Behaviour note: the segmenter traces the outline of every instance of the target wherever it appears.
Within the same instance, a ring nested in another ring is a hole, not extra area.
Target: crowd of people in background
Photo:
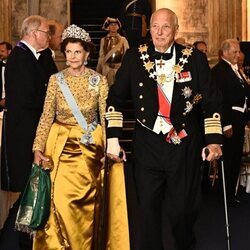
[[[157,10],[150,15],[150,9],[147,5],[136,9],[125,0],[124,11],[120,21],[117,17],[106,17],[102,27],[107,33],[100,41],[100,47],[96,69],[87,67],[88,59],[95,54],[95,47],[87,31],[73,24],[66,27],[58,21],[46,19],[37,15],[27,17],[22,23],[20,39],[14,47],[8,42],[0,42],[0,131],[1,136],[0,247],[5,244],[2,239],[9,239],[4,227],[13,228],[13,233],[18,234],[20,249],[59,249],[86,250],[96,249],[99,223],[98,212],[102,198],[102,171],[105,155],[112,163],[126,161],[126,154],[119,141],[122,137],[124,109],[127,99],[132,98],[136,123],[134,131],[132,150],[139,214],[135,250],[163,250],[162,225],[163,198],[167,200],[167,208],[165,212],[169,216],[176,249],[181,250],[194,249],[196,240],[193,228],[198,214],[201,197],[200,167],[202,160],[217,161],[223,155],[226,167],[225,171],[228,205],[238,207],[241,203],[235,191],[240,170],[245,128],[249,124],[250,118],[248,111],[250,97],[248,76],[244,69],[244,54],[237,39],[228,39],[222,42],[219,52],[219,61],[211,69],[208,62],[209,46],[205,41],[197,40],[191,45],[187,43],[185,38],[176,38],[179,26],[177,16],[172,10],[165,8]],[[16,217],[21,197],[27,183],[33,162],[39,164],[50,161],[54,167],[51,173],[52,191],[51,214],[44,229],[38,231],[33,240],[26,233],[20,232],[14,232]],[[59,52],[65,56],[66,63],[63,69],[55,64]],[[222,193],[221,173],[219,173],[219,189]]]

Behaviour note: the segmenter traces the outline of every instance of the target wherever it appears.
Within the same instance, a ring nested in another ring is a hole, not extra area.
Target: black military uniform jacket
[[[211,79],[211,72],[205,55],[197,50],[189,49],[178,44],[174,43],[176,54],[176,66],[181,69],[175,80],[174,85],[170,117],[172,123],[177,133],[184,129],[188,133],[202,133],[205,124],[205,135],[206,143],[222,143],[222,134],[220,120],[220,113],[221,103],[214,84]],[[121,66],[116,75],[115,83],[110,90],[107,102],[108,112],[113,110],[109,107],[114,107],[115,111],[122,112],[124,107],[125,102],[129,95],[132,98],[135,110],[135,116],[138,122],[149,129],[153,129],[159,110],[157,88],[157,82],[151,77],[149,72],[144,67],[155,60],[151,57],[154,52],[154,47],[152,43],[148,45],[147,53],[139,51],[145,51],[145,46],[139,48],[134,48],[127,50]],[[122,132],[121,124],[114,121],[108,121],[107,138],[120,137]],[[141,59],[147,54],[149,55],[149,61]],[[107,120],[109,120],[110,115],[107,115]]]

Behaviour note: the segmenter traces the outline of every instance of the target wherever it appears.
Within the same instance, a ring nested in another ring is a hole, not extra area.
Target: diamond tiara
[[[83,41],[87,42],[91,42],[91,37],[90,39],[89,33],[88,33],[83,29],[74,24],[73,24],[64,29],[64,30],[62,34],[62,41],[66,39],[67,38],[77,38],[82,40]]]

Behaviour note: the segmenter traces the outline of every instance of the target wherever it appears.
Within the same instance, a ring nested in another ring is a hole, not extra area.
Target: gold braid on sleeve
[[[107,127],[110,128],[116,127],[121,128],[123,127],[123,116],[121,112],[115,111],[115,108],[113,106],[109,106],[111,107],[108,107],[108,111],[105,114],[105,118],[108,122]]]
[[[210,134],[222,134],[222,129],[221,125],[220,114],[218,113],[214,113],[212,117],[213,118],[206,118],[205,121],[205,125],[204,123],[205,129],[205,135]]]

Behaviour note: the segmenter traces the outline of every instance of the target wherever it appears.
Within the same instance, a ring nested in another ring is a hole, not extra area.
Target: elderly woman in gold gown
[[[101,181],[101,169],[102,165],[101,160],[104,155],[104,137],[105,125],[104,116],[108,91],[108,86],[106,78],[93,70],[85,66],[89,55],[92,50],[92,44],[88,33],[83,29],[75,25],[71,25],[63,31],[61,49],[66,57],[66,63],[69,67],[62,71],[56,74],[51,76],[49,83],[43,111],[37,130],[33,147],[34,155],[34,162],[38,164],[42,162],[53,163],[53,169],[51,173],[52,190],[51,191],[51,204],[50,215],[47,224],[43,230],[38,230],[34,238],[33,249],[42,250],[57,250],[61,249],[80,250],[85,250],[96,249],[96,242],[95,234],[97,227],[98,194],[100,193]],[[87,131],[83,128],[73,114],[67,98],[65,100],[65,93],[61,88],[60,84],[66,84],[72,94],[79,109],[86,121],[87,125]]]

